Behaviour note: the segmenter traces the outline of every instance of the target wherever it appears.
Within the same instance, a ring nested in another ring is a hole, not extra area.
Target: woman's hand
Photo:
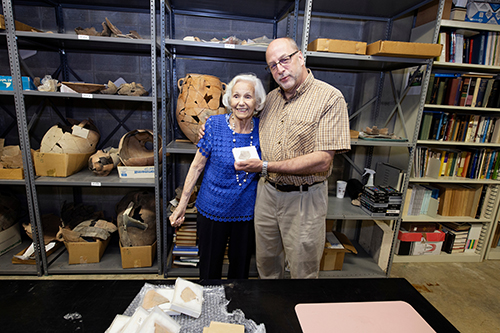
[[[172,227],[177,227],[181,226],[185,219],[185,215],[186,209],[178,206],[170,216],[169,219]]]

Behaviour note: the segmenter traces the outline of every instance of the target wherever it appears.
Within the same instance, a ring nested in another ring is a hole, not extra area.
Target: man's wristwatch
[[[268,161],[263,161],[262,170],[260,176],[262,177],[266,177],[268,174],[267,170],[268,166]]]

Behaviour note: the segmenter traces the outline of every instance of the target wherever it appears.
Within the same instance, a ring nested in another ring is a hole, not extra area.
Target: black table
[[[116,314],[123,313],[146,282],[154,284],[173,284],[175,280],[158,280],[152,281],[132,280],[3,280],[0,283],[0,329],[1,333],[14,332],[104,332],[110,325]],[[427,322],[437,332],[459,332],[425,298],[404,279],[396,278],[379,278],[377,279],[329,279],[307,280],[213,280],[193,281],[205,285],[224,285],[227,299],[229,300],[228,313],[240,308],[247,318],[259,323],[265,323],[267,333],[282,332],[301,332],[300,325],[294,309],[295,305],[301,303],[314,303],[384,301],[404,301],[410,304]],[[79,313],[83,317],[79,320],[68,320],[63,317],[69,313]]]

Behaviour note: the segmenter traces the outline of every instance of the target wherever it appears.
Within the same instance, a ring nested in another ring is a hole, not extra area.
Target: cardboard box
[[[42,32],[41,30],[34,28],[28,25],[23,23],[16,20],[14,21],[15,25],[15,29],[18,31],[31,31]],[[0,29],[6,29],[6,26],[4,17],[1,13],[0,15]]]
[[[396,244],[396,254],[401,255],[439,255],[445,238],[445,233],[439,230],[435,230],[434,232],[411,232],[404,230],[399,230],[398,237]]]
[[[94,242],[63,242],[69,254],[68,264],[76,264],[99,263],[102,256],[110,240],[110,236],[105,242],[98,239]]]
[[[13,87],[12,78],[11,76],[0,76],[0,90],[9,91],[13,91]],[[22,82],[23,90],[37,90],[31,78],[23,76],[22,78]]]
[[[440,55],[443,45],[439,44],[421,43],[402,42],[394,41],[385,41],[379,40],[379,41],[372,43],[367,46],[367,55],[386,56],[402,57],[421,58],[433,58]]]
[[[118,166],[117,169],[118,169],[118,173],[120,178],[153,178],[155,177],[155,173],[154,166]]]
[[[4,230],[0,231],[0,255],[2,255],[21,243],[21,236],[20,232],[19,225],[20,224],[16,223],[14,225]]]
[[[467,7],[465,21],[481,23],[494,24],[500,24],[500,3],[476,2],[468,2]]]
[[[324,38],[320,38],[315,40],[308,45],[308,51],[317,51],[337,53],[357,54],[364,55],[366,54],[366,49],[367,43],[365,42],[331,39]]]
[[[332,232],[342,244],[345,247],[342,249],[333,249],[329,248],[330,244],[326,242],[322,258],[320,262],[320,270],[325,271],[338,270],[342,270],[345,254],[346,253],[352,253],[357,254],[357,251],[348,238],[344,234],[334,231]]]
[[[465,8],[461,8],[457,7],[453,9],[452,9],[450,17],[451,20],[464,21],[465,21],[466,15],[466,10]]]
[[[122,268],[130,268],[147,267],[151,267],[155,258],[156,254],[157,242],[155,241],[152,245],[146,246],[122,247],[121,242],[120,243],[120,250],[121,256]]]
[[[36,176],[63,177],[67,177],[79,171],[88,165],[88,160],[92,153],[84,154],[69,154],[47,153],[41,153],[37,150],[32,152]]]
[[[24,169],[22,168],[13,169],[1,168],[0,171],[0,179],[14,179],[12,180],[20,179],[24,179]]]
[[[415,21],[415,28],[422,25],[436,20],[439,7],[439,0],[435,0],[419,8],[417,14]],[[453,1],[451,0],[445,0],[445,2],[442,15],[442,19],[449,19]]]

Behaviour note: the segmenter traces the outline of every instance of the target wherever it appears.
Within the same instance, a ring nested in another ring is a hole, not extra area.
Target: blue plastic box
[[[11,76],[0,76],[0,90],[7,91],[13,91],[13,87],[12,78]],[[37,90],[31,78],[23,76],[22,78],[22,82],[23,90]]]
[[[484,1],[474,1],[467,4],[467,9],[465,21],[481,23],[494,24],[500,24],[500,3],[491,3]]]

